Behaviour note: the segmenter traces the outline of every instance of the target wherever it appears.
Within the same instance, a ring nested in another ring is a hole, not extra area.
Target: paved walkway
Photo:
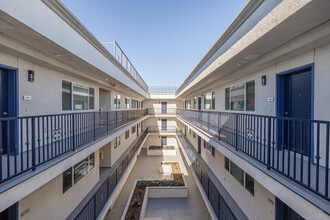
[[[181,150],[177,149],[177,156],[146,156],[146,148],[143,148],[121,192],[111,211],[105,217],[106,220],[115,220],[120,219],[124,210],[130,193],[136,179],[170,179],[170,176],[160,174],[158,171],[161,161],[180,161],[181,171],[185,174],[185,178],[189,189],[189,194],[188,198],[168,199],[149,199],[147,210],[146,217],[160,217],[166,220],[175,220],[179,219],[200,220],[200,219],[207,220],[211,218],[207,209],[191,172],[185,160],[182,156]]]

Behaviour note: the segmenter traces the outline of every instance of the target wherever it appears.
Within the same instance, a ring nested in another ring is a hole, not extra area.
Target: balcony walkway
[[[146,156],[147,149],[143,148],[120,194],[111,211],[105,217],[106,220],[116,220],[121,218],[134,183],[136,179],[169,179],[171,176],[160,174],[158,171],[160,163],[165,160],[170,161],[179,161],[181,166],[182,171],[185,173],[185,177],[188,187],[189,187],[188,198],[168,199],[149,199],[146,215],[147,218],[161,218],[164,220],[173,220],[178,219],[183,220],[187,219],[191,220],[194,219],[198,220],[202,219],[204,220],[211,219],[210,215],[208,211],[198,188],[191,172],[185,160],[182,156],[181,150],[177,149],[177,156]]]

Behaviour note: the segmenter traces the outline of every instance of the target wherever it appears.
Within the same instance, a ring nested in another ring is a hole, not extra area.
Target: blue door
[[[201,97],[198,97],[198,110],[201,110]]]
[[[161,125],[162,131],[166,131],[167,129],[167,119],[162,119],[162,125],[161,123],[162,127]]]
[[[161,139],[161,145],[163,146],[167,146],[167,136],[162,136]]]
[[[312,119],[312,87],[313,89],[312,80],[312,73],[311,68],[308,68],[290,72],[286,74],[279,76],[278,80],[279,80],[278,88],[281,92],[279,95],[278,106],[279,104],[278,114],[279,116],[288,118],[297,119]],[[311,137],[311,132],[308,126],[308,123],[304,123],[300,120],[297,121],[293,120],[289,120],[284,122],[284,130],[280,132],[285,135],[283,137],[283,142],[286,149],[293,151],[301,152],[301,149],[304,155],[309,155],[309,151],[308,146],[310,145]]]
[[[161,102],[161,114],[167,114],[167,102]]]
[[[18,93],[17,76],[17,71],[14,69],[0,68],[0,118],[16,117],[18,112],[18,102],[17,104],[18,99],[17,97]],[[0,144],[2,148],[2,154],[7,154],[9,149],[11,153],[15,152],[14,148],[15,144],[15,138],[19,137],[15,133],[15,128],[18,132],[17,125],[17,121],[13,120],[8,122],[4,121],[5,122],[0,123],[1,129],[1,142]],[[10,146],[7,146],[7,143],[10,143]],[[8,133],[7,129],[11,130]]]
[[[202,137],[198,136],[198,154],[201,154],[201,138]]]

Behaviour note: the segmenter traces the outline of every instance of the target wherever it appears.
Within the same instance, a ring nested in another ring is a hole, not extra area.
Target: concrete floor
[[[161,161],[179,161],[182,171],[185,175],[186,182],[189,190],[189,194],[188,198],[168,199],[149,199],[147,210],[146,217],[160,217],[166,220],[184,219],[197,220],[203,219],[204,220],[211,219],[210,215],[208,211],[198,188],[191,172],[185,160],[182,156],[181,150],[177,149],[177,156],[146,156],[146,148],[143,148],[120,194],[111,211],[108,212],[105,218],[107,220],[116,220],[121,218],[131,191],[134,183],[136,179],[170,179],[170,176],[160,174],[158,170],[161,163]]]

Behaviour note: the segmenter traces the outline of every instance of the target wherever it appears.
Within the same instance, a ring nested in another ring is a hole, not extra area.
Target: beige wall
[[[181,108],[182,106],[182,102],[180,100],[166,99],[158,99],[160,100],[154,99],[149,99],[144,101],[144,108],[148,108],[161,109],[161,102],[167,102],[167,107],[168,109],[172,109]]]
[[[271,202],[275,202],[275,196],[264,187],[254,180],[254,196],[249,193],[224,167],[224,156],[220,152],[216,150],[215,158],[204,148],[204,141],[205,140],[201,139],[201,156],[206,163],[215,175],[223,185],[238,205],[247,216],[250,219],[262,220],[267,219],[275,219],[275,205]],[[187,130],[186,136],[189,141],[194,147],[197,151],[197,133],[195,138],[193,138],[193,130],[190,135]]]
[[[62,174],[58,176],[49,182],[19,201],[19,213],[20,219],[25,220],[53,219],[64,219],[70,215],[71,213],[96,184],[99,180],[99,163],[98,150],[95,153],[95,167],[85,176],[76,184],[63,194]],[[21,212],[28,211],[22,218],[21,216]]]
[[[170,146],[175,146],[175,148],[178,148],[178,145],[176,137],[173,135],[163,135],[153,134],[149,134],[143,146],[143,148],[148,148],[150,146],[161,146],[161,138],[162,136],[166,136],[167,138],[167,145]]]
[[[125,131],[129,130],[128,129],[124,129],[124,132],[120,135],[121,137],[120,145],[115,149],[114,146],[114,140],[109,143],[110,146],[111,144],[111,153],[109,150],[105,150],[104,153],[105,158],[109,159],[109,155],[108,154],[110,153],[111,162],[111,166],[116,162],[127,149],[137,137],[137,129],[133,135],[132,132],[132,128],[130,128],[129,131],[130,135],[128,139],[126,141],[125,138]],[[139,125],[139,137],[141,134],[141,128]],[[108,162],[107,163],[108,165]]]
[[[151,117],[143,121],[143,128],[146,128],[150,126],[154,127],[158,127],[161,128],[161,120],[163,119],[167,119],[167,127],[177,127],[180,131],[181,129],[181,123],[179,123],[178,119],[177,119],[174,117]]]

